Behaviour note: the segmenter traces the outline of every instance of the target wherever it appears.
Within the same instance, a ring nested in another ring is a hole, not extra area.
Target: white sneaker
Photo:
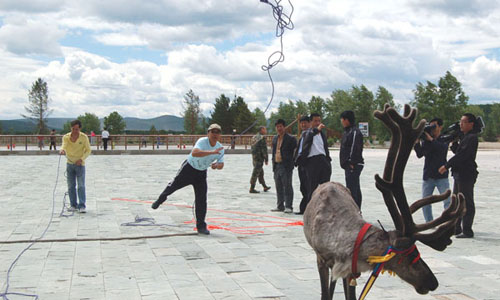
[[[67,208],[67,211],[70,212],[74,212],[78,210],[76,207],[71,206]]]
[[[80,207],[78,211],[80,212],[78,213],[86,213],[86,209],[83,207],[81,209]]]
[[[293,213],[293,210],[290,208],[285,208],[284,213]]]

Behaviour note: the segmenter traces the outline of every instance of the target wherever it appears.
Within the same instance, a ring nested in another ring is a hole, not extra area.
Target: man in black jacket
[[[477,165],[475,161],[478,147],[478,138],[476,132],[476,117],[470,113],[466,113],[461,117],[460,124],[460,131],[464,134],[459,141],[454,143],[451,148],[455,155],[444,165],[440,167],[439,172],[443,175],[450,167],[454,178],[453,194],[463,193],[465,199],[466,211],[464,217],[458,220],[455,231],[457,238],[472,238],[474,235],[472,228],[475,212],[474,196],[473,191],[478,174],[477,169]]]
[[[443,120],[439,118],[435,118],[430,121],[429,125],[432,127],[430,133],[424,131],[425,138],[415,144],[414,149],[418,158],[425,157],[423,173],[422,194],[422,198],[424,198],[432,195],[436,187],[441,194],[449,189],[448,171],[442,174],[438,171],[440,167],[446,163],[449,143],[441,138],[441,131],[443,127]],[[425,221],[429,222],[433,220],[432,208],[431,203],[422,207]],[[450,198],[446,198],[443,203],[445,210],[450,204]]]
[[[298,151],[298,155],[296,159],[296,164],[305,168],[309,184],[308,187],[309,196],[306,203],[308,203],[314,191],[320,183],[321,184],[330,181],[331,171],[331,160],[328,147],[326,135],[321,130],[326,127],[321,122],[321,116],[315,112],[310,115],[311,124],[311,128],[303,133],[303,141],[301,147]]]
[[[346,186],[350,191],[353,198],[358,207],[361,208],[362,199],[362,195],[360,187],[360,175],[364,165],[364,160],[362,156],[363,146],[363,137],[359,129],[355,125],[355,116],[353,111],[344,111],[340,116],[341,122],[344,128],[339,155],[340,159],[340,165],[345,171]]]
[[[275,124],[277,135],[273,138],[272,145],[272,162],[277,195],[277,207],[270,211],[283,211],[286,213],[293,213],[293,191],[292,180],[294,164],[293,156],[297,143],[296,138],[286,133],[285,130],[286,122],[282,119],[278,119]]]
[[[295,213],[295,214],[299,215],[303,215],[306,207],[309,201],[309,183],[306,170],[304,166],[297,163],[299,156],[299,150],[302,149],[302,145],[304,140],[304,136],[307,131],[310,127],[310,121],[309,116],[303,116],[300,120],[300,125],[302,132],[301,136],[298,142],[298,146],[297,146],[294,154],[294,158],[295,164],[298,168],[298,172],[300,184],[300,190],[302,195],[302,199],[300,203],[300,211]]]

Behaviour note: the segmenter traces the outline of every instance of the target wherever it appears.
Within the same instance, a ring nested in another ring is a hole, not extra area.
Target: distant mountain
[[[126,124],[126,130],[143,130],[141,131],[149,130],[153,124],[157,130],[176,131],[184,131],[184,120],[180,117],[169,115],[162,116],[150,119],[143,119],[131,117],[124,117]],[[34,132],[35,125],[31,121],[24,119],[15,119],[13,120],[0,120],[3,132],[6,133],[30,133]],[[47,118],[48,128],[59,130],[62,130],[65,123],[74,119],[75,118]],[[101,123],[102,127],[103,119],[100,119]]]

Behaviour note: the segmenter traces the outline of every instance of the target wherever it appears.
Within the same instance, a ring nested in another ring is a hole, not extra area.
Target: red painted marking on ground
[[[246,212],[224,210],[207,208],[207,210],[222,213],[259,217],[250,219],[222,217],[208,218],[206,219],[208,230],[224,230],[240,234],[253,234],[264,233],[264,231],[258,230],[254,230],[252,229],[267,228],[280,227],[299,226],[303,226],[303,222],[295,219],[286,218],[275,216],[264,215]],[[254,222],[272,224],[270,225],[263,225],[239,227],[232,227],[230,222],[226,221]],[[151,204],[153,201],[122,198],[110,198],[114,201],[120,201]],[[186,208],[192,208],[192,206],[179,204],[163,203],[163,205]],[[186,224],[195,224],[196,222],[193,218],[192,220],[184,222]],[[277,219],[281,221],[265,220],[265,218]]]

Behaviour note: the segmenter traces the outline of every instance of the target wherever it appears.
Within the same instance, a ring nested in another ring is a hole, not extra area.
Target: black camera
[[[429,124],[427,123],[424,128],[424,130],[421,135],[420,138],[421,139],[426,139],[426,134],[424,133],[427,133],[432,136],[431,132],[435,129],[437,125],[435,124]]]
[[[453,141],[459,137],[463,134],[460,129],[460,126],[459,122],[456,122],[451,125],[444,131],[440,137],[441,140],[448,143]],[[474,126],[471,132],[476,134],[480,134],[484,131],[485,126],[484,122],[481,116],[477,116],[475,123],[474,121]]]
[[[444,142],[449,143],[453,141],[459,137],[462,133],[460,129],[460,127],[459,122],[456,122],[452,124],[444,131],[443,131],[441,137],[440,135],[440,140]]]

